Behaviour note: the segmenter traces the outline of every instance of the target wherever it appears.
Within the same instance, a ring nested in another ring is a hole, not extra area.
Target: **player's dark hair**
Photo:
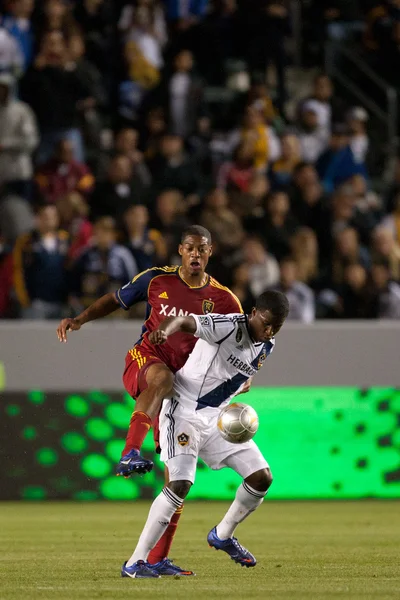
[[[207,243],[211,245],[212,244],[212,240],[211,233],[205,228],[199,225],[191,225],[193,226],[189,226],[183,230],[181,238],[181,243],[184,243],[184,240],[189,236],[197,236],[204,237],[207,239]]]
[[[270,311],[274,319],[275,320],[282,324],[288,315],[289,311],[289,302],[285,294],[279,291],[272,290],[268,290],[259,296],[256,301],[256,309],[260,311]]]

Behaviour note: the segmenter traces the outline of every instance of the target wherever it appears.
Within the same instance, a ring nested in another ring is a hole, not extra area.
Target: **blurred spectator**
[[[155,1],[138,0],[134,4],[126,6],[123,10],[119,24],[119,29],[124,33],[125,51],[125,57],[128,63],[129,78],[144,90],[153,89],[160,81],[160,70],[163,66],[162,47],[166,39],[162,10]]]
[[[17,41],[5,28],[0,26],[0,72],[8,72],[18,77],[21,75],[24,67],[24,57]]]
[[[367,48],[375,54],[377,59],[376,64],[380,64],[382,69],[383,63],[382,59],[392,36],[393,27],[400,19],[400,4],[398,0],[378,0],[371,5],[370,10],[367,15],[364,40]]]
[[[332,104],[333,92],[333,85],[329,76],[323,73],[316,76],[314,82],[313,89],[310,96],[302,101],[299,106],[299,113],[301,116],[302,109],[306,106],[308,110],[312,110],[316,113],[319,130],[322,139],[328,141],[330,136],[333,116],[333,108]]]
[[[350,132],[350,147],[357,163],[365,163],[367,156],[370,144],[366,126],[369,117],[367,111],[361,107],[355,107],[347,114],[347,122]]]
[[[35,180],[41,193],[47,202],[54,203],[61,197],[70,192],[78,192],[88,197],[93,190],[95,181],[88,167],[74,159],[73,145],[69,139],[61,139],[57,144],[53,157],[49,161],[38,168],[35,176]]]
[[[283,114],[283,109],[286,98],[285,71],[286,58],[285,47],[285,39],[290,31],[289,11],[285,0],[268,0],[264,2],[250,2],[247,10],[248,24],[248,61],[251,72],[265,73],[270,64],[274,65],[278,87],[277,103],[281,113]]]
[[[174,254],[179,243],[182,231],[189,223],[182,214],[183,200],[183,196],[178,190],[170,189],[163,192],[158,196],[156,202],[155,213],[151,221],[151,226],[157,230],[161,231],[166,244],[168,257],[170,257]]]
[[[67,258],[69,247],[68,234],[59,228],[59,219],[57,208],[51,205],[46,205],[39,208],[36,217],[36,225],[33,231],[18,238],[15,246],[13,258],[14,264],[14,283],[16,297],[21,308],[21,317],[28,319],[44,319],[49,318],[58,319],[62,316],[68,292],[67,265]]]
[[[391,231],[396,243],[400,245],[400,193],[395,197],[394,202],[393,211],[389,214],[384,217],[381,223],[382,227]]]
[[[116,155],[111,160],[108,168],[107,179],[96,183],[95,189],[90,200],[91,212],[92,220],[102,216],[111,216],[120,221],[124,212],[132,205],[141,203],[142,190],[137,183],[134,185],[132,180],[133,174],[132,164],[127,155]]]
[[[340,42],[344,41],[350,37],[355,33],[363,31],[363,23],[360,0],[318,0],[318,8],[323,11],[323,17],[326,25],[326,29],[328,37],[336,42]]]
[[[258,172],[254,172],[249,182],[247,192],[240,192],[232,189],[230,193],[231,205],[237,215],[242,218],[246,229],[250,228],[255,220],[262,218],[265,214],[265,205],[268,194],[270,190],[270,183],[267,177],[263,174]]]
[[[255,305],[255,298],[250,289],[250,266],[246,263],[242,263],[234,268],[231,287],[231,291],[238,297],[240,301],[245,314],[249,314]]]
[[[280,262],[280,283],[274,288],[283,292],[288,297],[290,308],[288,318],[293,320],[297,320],[306,323],[312,323],[315,319],[315,301],[313,291],[304,283],[298,280],[298,270],[296,261],[291,257],[287,257]]]
[[[312,101],[305,102],[301,108],[299,118],[299,125],[297,130],[297,134],[300,145],[300,151],[302,160],[311,163],[315,163],[327,146],[327,140],[326,135],[320,127],[319,122],[318,108],[313,99]]]
[[[132,255],[127,248],[117,243],[117,232],[114,220],[110,217],[102,217],[94,223],[92,245],[82,252],[75,263],[72,270],[72,280],[70,304],[75,312],[87,307],[101,296],[114,290],[133,278],[138,272],[136,263]]]
[[[88,205],[83,196],[79,192],[73,191],[57,199],[57,208],[59,212],[61,227],[68,232],[70,237],[69,258],[73,260],[77,258],[82,251],[88,246],[92,236],[92,223],[88,220],[89,209]]]
[[[37,158],[39,164],[49,160],[59,139],[69,139],[73,145],[75,159],[80,162],[84,162],[84,150],[81,132],[77,127],[79,120],[79,108],[86,99],[90,98],[91,92],[90,86],[82,82],[76,71],[69,68],[69,60],[66,42],[61,31],[50,31],[43,36],[38,54],[33,64],[26,73],[21,82],[21,97],[34,109],[41,131],[41,138]]]
[[[2,25],[15,39],[19,47],[20,52],[23,57],[23,69],[25,70],[31,63],[33,58],[34,44],[34,36],[31,19],[35,4],[35,0],[9,0],[7,7],[7,13],[2,20]]]
[[[317,171],[312,164],[305,162],[301,162],[294,168],[292,182],[289,193],[291,208],[293,214],[300,224],[315,229],[318,227],[322,216],[324,200],[323,195],[323,189],[318,177]]]
[[[318,265],[318,241],[315,233],[311,228],[302,227],[291,237],[290,242],[291,254],[297,265],[297,279],[302,282],[311,285],[316,281],[319,272]]]
[[[128,157],[132,165],[133,171],[133,180],[139,181],[142,188],[150,186],[151,182],[151,175],[145,163],[143,154],[138,149],[138,131],[132,128],[124,127],[116,135],[114,148],[117,154],[124,155]]]
[[[116,8],[113,0],[82,0],[74,3],[74,16],[80,27],[84,31],[87,51],[85,57],[99,68],[108,80],[114,55],[113,43],[115,34],[114,30],[116,19],[115,12]]]
[[[318,298],[318,312],[320,317],[325,318],[360,319],[371,318],[373,315],[373,309],[367,287],[367,274],[365,269],[357,263],[347,265],[344,274],[344,284],[335,289],[326,289],[322,291]]]
[[[158,42],[161,48],[167,43],[167,35],[164,11],[161,3],[156,0],[136,0],[136,2],[131,2],[125,5],[122,11],[118,26],[127,39],[134,39],[138,34],[137,30],[140,25]]]
[[[332,262],[332,280],[335,285],[343,284],[344,278],[345,268],[350,264],[359,264],[368,271],[370,266],[370,258],[368,250],[359,244],[359,238],[357,230],[352,227],[347,227],[335,234],[334,247]]]
[[[222,189],[216,188],[209,193],[206,197],[204,210],[202,211],[200,220],[201,224],[211,232],[213,238],[218,239],[219,244],[222,252],[230,251],[239,247],[243,240],[244,234],[243,228],[240,219],[228,206],[229,202],[226,192]]]
[[[243,256],[248,265],[250,285],[250,290],[254,297],[258,297],[265,289],[276,286],[279,280],[280,273],[279,268],[279,264],[273,255],[267,252],[264,245],[260,239],[256,237],[248,237],[243,244]]]
[[[400,281],[400,245],[395,240],[393,231],[382,226],[375,228],[372,237],[372,257],[374,262],[378,259],[383,259],[388,261],[390,268],[390,277],[396,281]]]
[[[371,282],[373,287],[373,291],[376,296],[376,315],[378,318],[391,319],[400,319],[400,285],[397,283],[391,280],[391,271],[389,262],[385,260],[373,262],[371,270]]]
[[[138,205],[128,208],[123,217],[127,241],[127,245],[134,257],[139,273],[154,266],[159,266],[165,263],[168,257],[166,244],[162,234],[157,229],[149,228],[149,212],[147,207],[143,205]]]
[[[161,141],[166,132],[166,124],[164,110],[160,107],[159,107],[148,110],[146,121],[144,130],[141,137],[142,148],[145,148],[145,157],[147,161],[151,160],[159,153],[161,146]]]
[[[172,134],[167,134],[161,139],[160,153],[153,160],[149,162],[149,166],[152,173],[157,191],[162,191],[166,189],[174,189],[178,190],[185,196],[199,193],[201,189],[201,181],[199,172],[197,167],[190,159],[184,151],[184,146],[182,137]]]
[[[339,314],[340,318],[349,319],[363,319],[371,317],[369,299],[366,292],[367,272],[360,264],[355,263],[348,266],[345,271],[344,280],[344,285],[341,289],[340,294],[340,303]]]
[[[11,247],[7,245],[6,240],[2,235],[0,230],[0,320],[11,316],[13,280],[13,270],[12,251]]]
[[[242,26],[236,0],[214,0],[211,4],[211,9],[206,17],[201,32],[204,42],[202,52],[197,56],[197,60],[202,68],[202,72],[207,76],[207,81],[211,84],[224,85],[226,74],[226,61],[241,54],[240,41]]]
[[[7,243],[12,245],[21,234],[31,231],[34,223],[34,217],[32,207],[26,200],[19,196],[12,193],[9,193],[0,198],[0,228]]]
[[[248,92],[247,99],[247,106],[261,113],[266,123],[270,125],[273,125],[279,117],[279,113],[275,107],[268,88],[264,80],[264,77],[259,76],[258,78],[254,78],[251,86]]]
[[[39,4],[39,8],[40,12],[38,16],[39,36],[41,38],[49,32],[54,31],[60,31],[64,35],[66,39],[75,32],[78,26],[73,17],[70,4],[62,0],[45,0]]]
[[[273,163],[271,167],[270,177],[273,189],[288,188],[291,181],[293,172],[295,168],[299,163],[301,154],[299,140],[296,135],[289,133],[284,133],[281,137],[281,157]]]
[[[169,22],[176,24],[181,31],[184,31],[188,29],[200,19],[205,16],[208,6],[208,0],[191,0],[191,2],[183,3],[178,0],[165,0],[166,11],[166,15]]]
[[[198,27],[201,22],[206,15],[208,10],[209,0],[191,0],[187,2],[183,2],[180,0],[164,0],[167,21],[169,26],[171,41],[173,50],[180,50],[184,48],[194,48],[198,46],[201,50],[201,39],[199,40],[201,32]]]
[[[262,112],[252,107],[247,107],[244,117],[242,130],[234,130],[230,136],[229,143],[232,148],[236,148],[239,143],[246,143],[251,147],[254,154],[254,166],[257,170],[264,171],[267,169],[269,163],[278,159],[280,155],[280,145],[279,140],[271,128],[266,126]]]
[[[209,181],[211,179],[213,166],[211,153],[212,131],[211,121],[209,117],[205,116],[202,116],[197,119],[195,130],[188,140],[188,147],[194,163],[198,165],[201,177]]]
[[[74,71],[82,86],[87,92],[88,96],[78,102],[77,107],[80,113],[81,118],[80,123],[84,130],[88,139],[93,138],[94,145],[98,139],[101,126],[99,119],[99,111],[108,109],[108,100],[105,87],[103,81],[102,75],[98,68],[85,57],[86,51],[85,39],[80,31],[76,30],[68,37],[68,51],[69,63],[68,68]]]
[[[14,77],[7,73],[0,73],[0,186],[6,186],[8,192],[20,195],[26,199],[30,199],[31,193],[31,181],[33,173],[32,160],[32,155],[38,143],[38,133],[35,118],[29,106],[13,97]]]
[[[255,172],[254,165],[254,149],[251,143],[245,142],[238,145],[234,151],[232,161],[227,161],[222,164],[218,172],[217,181],[218,186],[229,191],[248,192],[251,181]]]
[[[166,109],[170,130],[174,134],[185,138],[195,130],[196,121],[202,114],[202,109],[203,93],[201,81],[196,76],[193,71],[193,58],[192,53],[186,50],[181,50],[174,59],[174,72],[163,85],[162,96],[163,94],[162,102]]]
[[[276,191],[271,193],[267,199],[265,215],[263,219],[255,219],[248,221],[248,230],[255,233],[263,239],[267,241],[269,250],[274,256],[279,261],[290,253],[290,239],[297,227],[297,223],[290,212],[290,202],[287,193],[280,191]]]
[[[366,176],[366,169],[364,163],[356,162],[354,155],[349,144],[348,128],[344,125],[338,124],[333,129],[328,149],[321,155],[317,162],[316,166],[326,192],[331,193],[342,183],[349,179],[354,175],[359,174]]]

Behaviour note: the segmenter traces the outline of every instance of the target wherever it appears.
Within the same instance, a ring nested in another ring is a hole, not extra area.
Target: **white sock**
[[[147,520],[142,532],[135,550],[131,557],[127,562],[127,566],[131,566],[140,559],[146,561],[150,551],[159,540],[168,526],[173,515],[182,504],[185,501],[172,492],[169,488],[165,487],[152,503]]]
[[[237,491],[235,499],[220,523],[218,524],[216,529],[218,537],[223,540],[232,537],[237,525],[245,519],[260,506],[265,496],[266,492],[261,492],[254,489],[243,480]]]

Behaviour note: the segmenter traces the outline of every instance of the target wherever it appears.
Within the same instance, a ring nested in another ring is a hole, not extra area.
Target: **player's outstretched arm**
[[[193,317],[189,316],[185,317],[169,317],[163,320],[157,330],[155,330],[149,334],[149,341],[156,345],[163,344],[169,336],[175,333],[180,332],[195,334],[197,329],[196,321]]]
[[[118,302],[114,293],[108,293],[97,300],[81,313],[81,314],[74,318],[67,318],[62,320],[57,329],[57,335],[60,342],[67,342],[67,331],[77,331],[86,323],[106,316],[117,310],[120,306],[119,302]]]

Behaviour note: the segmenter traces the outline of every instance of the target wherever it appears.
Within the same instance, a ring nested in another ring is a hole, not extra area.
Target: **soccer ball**
[[[258,429],[259,421],[256,411],[250,406],[243,403],[232,403],[223,408],[220,412],[217,423],[218,429],[222,437],[230,443],[240,444],[251,440],[254,436]]]

